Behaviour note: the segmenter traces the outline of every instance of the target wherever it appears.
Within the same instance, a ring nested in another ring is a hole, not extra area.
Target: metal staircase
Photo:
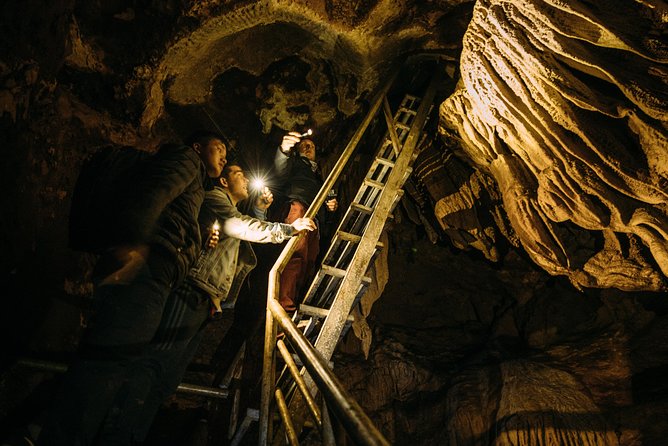
[[[351,438],[358,444],[388,444],[359,407],[347,394],[331,371],[330,360],[339,341],[352,321],[351,310],[365,292],[372,280],[365,275],[375,256],[383,246],[379,241],[383,228],[403,194],[402,187],[411,173],[411,165],[417,154],[415,150],[432,107],[438,76],[434,76],[421,97],[406,95],[393,115],[387,97],[393,78],[377,96],[367,116],[351,140],[306,214],[312,218],[327,198],[327,192],[331,189],[369,125],[379,112],[383,114],[387,129],[379,144],[369,169],[358,191],[344,215],[303,302],[293,316],[289,317],[277,302],[279,276],[294,250],[295,238],[289,242],[270,273],[267,307],[261,407],[259,421],[259,444],[298,444],[298,437],[305,427],[317,429],[324,444],[333,444],[333,435],[327,409],[333,410]],[[280,424],[274,429],[273,408],[278,409]],[[277,325],[285,335],[277,341]],[[318,391],[325,401],[320,410]]]

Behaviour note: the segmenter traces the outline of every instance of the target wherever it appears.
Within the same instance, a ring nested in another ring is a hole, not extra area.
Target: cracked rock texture
[[[456,92],[440,105],[443,132],[454,131],[462,140],[463,151],[477,168],[496,179],[506,213],[523,248],[537,264],[551,274],[567,276],[578,287],[613,287],[629,290],[664,290],[668,264],[668,141],[666,128],[668,117],[668,48],[666,44],[666,5],[662,2],[631,2],[621,6],[614,2],[477,1],[472,19],[465,34],[460,62],[461,80]]]

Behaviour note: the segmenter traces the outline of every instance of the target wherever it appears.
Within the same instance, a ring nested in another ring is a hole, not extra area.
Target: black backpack
[[[129,235],[134,232],[119,218],[120,212],[136,192],[133,187],[153,153],[130,147],[108,146],[97,150],[83,163],[73,191],[69,219],[69,247],[75,250],[100,254],[109,248],[120,244],[134,242]]]

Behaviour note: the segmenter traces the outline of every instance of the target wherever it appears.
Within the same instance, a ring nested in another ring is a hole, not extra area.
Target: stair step
[[[398,113],[404,113],[408,114],[415,115],[417,114],[417,110],[410,109],[405,107],[400,107],[397,112]]]
[[[354,243],[359,243],[361,240],[361,236],[347,232],[343,231],[337,231],[336,235],[340,240],[349,242]],[[383,243],[379,241],[375,246],[379,249],[385,248]]]
[[[388,159],[380,157],[376,157],[375,160],[378,164],[381,164],[390,167],[394,167],[395,163],[392,161]]]
[[[383,189],[385,185],[383,183],[367,178],[365,178],[363,182],[365,186],[373,187],[374,188],[379,189]]]
[[[301,304],[299,307],[299,314],[319,318],[323,318],[327,317],[330,311],[329,310],[309,305]],[[353,322],[355,318],[351,315],[349,315],[346,322]]]
[[[340,239],[344,241],[352,242],[353,243],[357,243],[361,240],[361,236],[347,232],[343,231],[337,231],[336,236]]]
[[[411,127],[410,126],[400,122],[396,122],[395,125],[398,129],[409,131]]]
[[[350,206],[353,209],[359,212],[365,213],[368,214],[372,214],[374,210],[370,207],[357,203],[351,203]]]
[[[347,271],[342,269],[323,264],[321,267],[321,271],[325,274],[335,277],[343,278]],[[366,276],[362,278],[362,282],[369,284],[372,282],[372,278]]]
[[[412,167],[408,167],[405,172],[402,181],[402,183],[405,183],[412,173],[413,172],[413,168]]]

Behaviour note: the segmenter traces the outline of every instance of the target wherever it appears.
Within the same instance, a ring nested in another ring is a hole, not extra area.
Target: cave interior
[[[58,383],[58,372],[22,366],[21,359],[34,358],[65,363],[72,359],[89,314],[95,256],[68,249],[67,225],[72,189],[84,159],[106,145],[133,146],[149,150],[203,128],[225,133],[233,156],[241,158],[250,174],[268,172],[276,146],[286,132],[313,129],[324,171],[331,169],[369,108],[372,98],[393,73],[399,73],[387,97],[392,109],[438,74],[436,98],[401,199],[381,235],[385,248],[371,266],[376,286],[358,303],[358,317],[332,357],[336,374],[391,444],[490,445],[572,444],[636,446],[664,444],[668,433],[668,43],[668,5],[662,0],[615,2],[604,0],[443,0],[439,1],[341,0],[167,0],[28,1],[3,3],[0,39],[0,129],[3,135],[2,194],[3,359],[0,380],[0,440],[31,421],[43,410]],[[229,407],[203,397],[176,394],[162,407],[148,444],[227,444]],[[349,203],[369,163],[383,123],[375,120],[337,185],[340,202]],[[211,358],[235,315],[230,311],[219,324],[211,324],[186,379],[205,386],[212,377]],[[267,273],[279,253],[275,247],[257,246],[259,262],[246,297],[257,317],[263,320]],[[255,332],[245,351],[251,368],[261,361],[262,341]],[[248,407],[253,407],[253,390],[246,390]]]

